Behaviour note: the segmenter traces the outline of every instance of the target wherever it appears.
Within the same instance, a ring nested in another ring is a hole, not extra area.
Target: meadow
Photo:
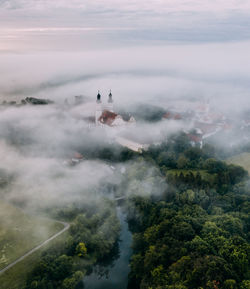
[[[246,152],[240,154],[238,154],[228,159],[227,158],[227,163],[231,163],[241,166],[248,171],[249,174],[250,172],[250,153]]]
[[[56,233],[63,229],[63,224],[45,218],[41,218],[33,215],[29,215],[20,209],[8,204],[1,201],[0,204],[0,270],[26,253]]]

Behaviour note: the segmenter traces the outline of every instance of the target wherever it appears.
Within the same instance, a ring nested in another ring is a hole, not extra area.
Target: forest
[[[250,218],[249,214],[250,204],[250,191],[248,173],[242,168],[225,162],[219,159],[215,149],[209,145],[205,145],[202,149],[190,146],[184,134],[179,136],[160,146],[153,147],[142,156],[149,162],[157,166],[168,184],[166,189],[160,197],[151,196],[145,197],[131,197],[128,202],[128,221],[133,234],[133,255],[131,259],[131,269],[128,289],[185,289],[192,288],[231,289],[235,288],[242,289],[250,288],[250,274],[249,259],[250,247],[249,240]]]
[[[70,223],[70,228],[66,235],[42,252],[34,267],[26,277],[24,289],[76,289],[84,288],[84,276],[90,274],[95,266],[99,264],[103,268],[119,256],[119,240],[120,224],[115,207],[121,206],[127,217],[129,228],[133,235],[132,250],[128,280],[128,289],[250,289],[249,255],[250,251],[250,186],[248,173],[244,168],[229,163],[222,159],[220,151],[210,144],[206,144],[201,148],[192,146],[187,136],[183,133],[173,135],[166,141],[159,145],[154,145],[141,154],[132,152],[126,149],[109,146],[82,150],[81,152],[89,159],[99,159],[106,163],[125,167],[123,172],[114,172],[114,181],[108,179],[100,185],[101,192],[86,203],[85,199],[62,206],[48,208],[46,213],[52,218]],[[116,197],[126,196],[119,205],[110,198],[111,193]],[[11,175],[8,182],[12,182]],[[3,187],[8,184],[2,182]]]

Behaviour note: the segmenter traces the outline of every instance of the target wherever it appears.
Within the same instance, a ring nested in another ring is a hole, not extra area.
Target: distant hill
[[[32,97],[28,97],[26,98],[24,99],[26,100],[22,100],[22,104],[28,103],[34,105],[45,105],[54,103],[54,102],[48,99],[41,99]]]

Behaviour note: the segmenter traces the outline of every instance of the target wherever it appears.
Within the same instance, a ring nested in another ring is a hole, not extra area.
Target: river
[[[121,225],[121,229],[119,245],[119,256],[114,262],[112,266],[108,266],[105,268],[108,272],[108,275],[100,276],[100,275],[95,268],[92,274],[84,278],[84,289],[126,289],[127,287],[129,270],[129,260],[131,256],[132,252],[131,246],[132,240],[132,235],[128,229],[128,225],[126,221],[126,215],[122,211],[119,206],[117,209],[118,216],[120,220]]]

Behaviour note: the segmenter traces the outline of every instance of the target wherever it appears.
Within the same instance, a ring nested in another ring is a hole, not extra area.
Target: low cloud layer
[[[68,98],[81,94],[86,96],[95,101],[96,91],[100,90],[106,99],[109,89],[113,89],[115,104],[119,106],[125,103],[131,106],[134,102],[147,101],[158,103],[160,97],[162,103],[172,98],[209,98],[213,101],[217,102],[222,110],[239,110],[248,104],[250,67],[248,52],[250,48],[249,42],[229,43],[193,45],[176,45],[133,47],[122,49],[116,49],[82,52],[52,53],[12,54],[8,53],[1,55],[2,60],[0,70],[2,76],[0,80],[1,89],[0,94],[1,101],[19,99],[29,96],[34,96],[48,98],[61,102]]]
[[[63,164],[78,147],[93,147],[97,144],[113,145],[113,141],[120,133],[119,129],[102,129],[90,128],[86,118],[95,114],[95,102],[97,91],[101,91],[103,102],[107,100],[109,89],[113,91],[115,111],[135,111],[143,104],[166,109],[170,107],[188,107],[190,100],[203,103],[208,100],[214,110],[235,118],[248,108],[250,103],[249,92],[250,62],[249,5],[248,1],[203,1],[201,6],[199,1],[124,1],[78,1],[0,0],[0,75],[0,102],[18,101],[27,97],[38,97],[54,100],[54,105],[43,107],[24,106],[20,107],[1,107],[0,112],[0,168],[14,176],[15,181],[8,190],[8,198],[13,201],[28,200],[26,205],[30,207],[60,201],[64,201],[91,196],[103,179],[112,178],[112,170],[105,162],[86,160],[75,168],[69,168]],[[156,123],[138,122],[134,129],[128,129],[129,133],[145,142],[158,143],[169,134],[190,128],[193,123],[170,121],[160,121]],[[78,106],[73,105],[75,95],[84,95],[86,102]],[[66,98],[70,105],[67,109],[63,104]]]
[[[120,47],[138,44],[177,42],[198,43],[244,41],[249,40],[249,11],[250,5],[248,1],[211,1],[207,0],[202,2],[195,0],[161,1],[157,0],[153,1],[116,1],[112,0],[106,1],[82,1],[78,0],[70,1],[61,0],[57,1],[17,0],[0,0],[0,40],[1,44],[0,51],[55,50],[79,50],[107,48],[111,46]]]

